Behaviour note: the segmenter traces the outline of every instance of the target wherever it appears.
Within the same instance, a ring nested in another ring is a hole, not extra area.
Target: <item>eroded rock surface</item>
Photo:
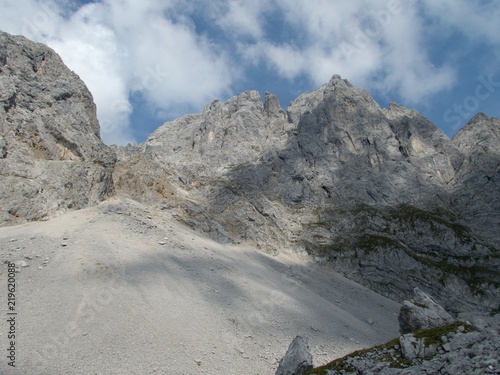
[[[102,143],[99,133],[100,129],[96,114],[96,108],[90,93],[78,76],[67,68],[57,54],[45,45],[32,42],[23,37],[0,32],[0,215],[0,221],[2,225],[47,218],[69,209],[80,208],[95,204],[113,193],[112,172],[116,157],[112,151]]]
[[[269,253],[284,251],[311,256],[379,292],[400,301],[411,297],[416,286],[430,291],[445,308],[455,311],[497,308],[500,277],[498,199],[498,136],[500,121],[479,114],[451,140],[418,113],[393,103],[388,109],[381,109],[367,91],[356,88],[338,76],[333,76],[330,82],[313,92],[301,95],[284,112],[275,96],[267,93],[263,102],[256,91],[245,92],[224,102],[215,101],[199,114],[189,115],[163,125],[142,145],[122,149],[114,177],[116,189],[142,202],[173,210],[181,221],[221,242],[247,242]]]

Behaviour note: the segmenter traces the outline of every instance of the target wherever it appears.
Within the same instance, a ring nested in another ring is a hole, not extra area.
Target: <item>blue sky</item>
[[[161,124],[184,114],[199,112],[215,99],[225,100],[246,90],[269,91],[278,95],[284,108],[302,92],[311,91],[329,81],[333,74],[339,74],[355,85],[369,90],[382,107],[386,107],[391,100],[418,110],[450,137],[477,112],[500,118],[500,2],[496,0],[352,0],[348,2],[337,0],[115,0],[85,1],[31,0],[1,0],[0,29],[47,44],[59,53],[67,65],[83,79],[91,91],[97,106],[103,139],[107,144],[141,142]]]

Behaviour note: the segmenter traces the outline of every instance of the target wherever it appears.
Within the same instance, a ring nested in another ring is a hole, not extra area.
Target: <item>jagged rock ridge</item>
[[[134,198],[175,210],[180,220],[220,241],[247,241],[268,252],[287,251],[310,255],[389,297],[399,300],[410,297],[415,286],[429,291],[447,308],[452,310],[496,308],[499,279],[499,222],[498,167],[499,163],[498,138],[500,121],[479,114],[451,140],[417,112],[394,104],[383,110],[365,90],[358,89],[336,75],[330,82],[313,92],[301,95],[284,112],[275,96],[266,92],[264,104],[256,91],[245,92],[222,103],[216,100],[201,113],[187,116],[165,124],[152,134],[144,144],[127,153],[123,150],[114,176],[116,188]]]
[[[0,32],[0,174],[2,182],[0,186],[0,221],[2,225],[47,218],[70,208],[80,208],[95,204],[113,193],[112,171],[116,156],[100,139],[100,130],[92,97],[85,85],[76,74],[70,71],[55,52],[46,46],[32,42],[22,37]]]

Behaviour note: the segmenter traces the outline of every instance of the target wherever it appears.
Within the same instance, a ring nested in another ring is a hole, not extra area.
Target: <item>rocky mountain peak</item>
[[[291,122],[298,123],[302,114],[310,112],[323,102],[333,104],[333,107],[338,107],[343,108],[347,111],[351,110],[362,101],[363,105],[359,108],[374,111],[380,110],[379,106],[366,90],[353,87],[350,82],[342,78],[338,75],[334,75],[330,81],[316,90],[301,95],[291,103],[287,110]]]
[[[99,135],[100,130],[96,115],[96,108],[91,94],[76,74],[67,69],[58,55],[45,45],[34,43],[20,36],[11,36],[0,31],[0,53],[3,61],[0,74],[1,102],[3,109],[3,119],[11,124],[16,122],[16,139],[20,140],[19,147],[12,147],[11,151],[21,157],[26,155],[49,160],[63,160],[68,158],[76,160],[99,158],[105,163],[112,160],[112,156],[106,155]],[[7,139],[11,133],[4,129]],[[20,117],[27,121],[20,121]],[[80,137],[84,137],[83,143]],[[8,142],[14,142],[13,138]]]
[[[402,105],[398,104],[394,101],[391,101],[388,109],[383,108],[383,111],[386,117],[391,120],[398,120],[404,117],[406,117],[410,118],[414,117],[419,114],[416,110],[410,109]]]
[[[285,114],[279,103],[279,99],[274,94],[266,93],[264,103],[257,91],[246,91],[223,102],[215,101],[200,114],[186,116],[165,124],[152,134],[146,142],[146,153],[154,153],[160,163],[178,171],[183,170],[184,180],[191,180],[205,176],[219,174],[243,163],[255,162],[266,148],[272,144],[281,142],[284,138],[284,132],[287,121]],[[186,159],[191,162],[186,165]]]
[[[479,152],[480,148],[485,154],[500,152],[500,148],[498,146],[500,142],[500,119],[491,118],[483,113],[478,113],[469,121],[467,125],[459,130],[452,139],[454,143],[462,152],[466,153]]]
[[[100,129],[92,96],[78,76],[66,67],[59,56],[51,49],[44,45],[32,42],[23,37],[0,32],[0,174],[3,182],[0,186],[1,207],[0,218],[3,224],[26,220],[34,220],[46,217],[70,208],[78,208],[101,201],[112,191],[111,172],[116,158],[113,152],[101,142],[99,133]]]
[[[340,75],[336,74],[334,74],[328,83],[328,85],[330,85],[336,88],[342,89],[349,88],[349,87],[352,88],[353,86],[347,79],[343,79]]]
[[[469,224],[475,232],[488,239],[494,248],[498,248],[500,241],[500,217],[495,213],[500,212],[500,180],[499,176],[500,170],[500,119],[491,118],[481,113],[470,120],[466,126],[457,132],[452,139],[453,144],[460,152],[462,156],[461,162],[457,169],[456,175],[450,185],[454,192],[457,202],[460,202],[460,215],[468,218]]]
[[[280,117],[284,117],[285,113],[280,103],[279,98],[275,95],[271,93],[266,91],[265,93],[265,97],[264,108],[268,116]]]
[[[467,166],[468,151],[462,149],[416,111],[393,103],[386,109],[381,109],[367,91],[355,87],[339,76],[333,76],[329,82],[312,92],[302,94],[289,105],[285,116],[275,95],[267,93],[263,104],[257,92],[251,91],[207,107],[203,113],[184,117],[164,125],[154,133],[145,145],[144,160],[151,160],[151,166],[140,165],[142,169],[161,171],[170,178],[151,177],[122,163],[143,186],[162,184],[160,200],[176,211],[180,220],[220,241],[245,241],[268,252],[290,251],[322,259],[351,277],[392,298],[403,299],[412,294],[413,288],[420,287],[432,293],[450,309],[484,308],[492,303],[496,282],[490,277],[496,266],[493,227],[500,228],[492,214],[496,206],[495,185],[490,183],[486,190],[476,183],[480,169]],[[488,287],[482,296],[475,295],[468,285],[475,276],[467,274],[461,278],[441,267],[442,262],[453,262],[455,268],[467,267],[463,260],[472,256],[474,267],[484,267]],[[145,194],[127,190],[128,194],[141,199]],[[486,174],[490,178],[499,172],[489,170]],[[409,273],[403,282],[398,275]],[[167,200],[163,200],[165,190],[170,192]],[[479,188],[484,196],[476,199]],[[445,286],[434,282],[444,279]],[[477,215],[480,204],[482,216]]]

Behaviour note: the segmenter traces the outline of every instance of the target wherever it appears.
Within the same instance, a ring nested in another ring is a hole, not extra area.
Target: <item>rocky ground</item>
[[[487,316],[475,317],[471,322],[458,322],[451,325],[425,330],[420,330],[414,333],[406,334],[385,344],[372,348],[356,352],[322,367],[311,370],[305,374],[314,375],[361,374],[403,374],[407,375],[420,374],[500,374],[500,362],[498,356],[500,349],[500,316],[493,318]]]
[[[400,305],[372,292],[328,269],[303,259],[280,256],[273,257],[243,245],[221,245],[190,230],[173,219],[167,211],[154,210],[127,199],[115,198],[91,208],[67,213],[49,221],[0,228],[0,284],[5,292],[7,286],[8,262],[16,263],[16,374],[203,374],[273,374],[290,341],[298,334],[310,337],[309,343],[317,364],[325,363],[352,351],[384,342],[398,334],[397,317]],[[7,346],[8,324],[4,322],[0,329],[0,343]],[[0,295],[2,321],[7,315],[7,294]],[[0,361],[0,373],[13,373],[3,357]]]
[[[291,343],[277,370],[275,375],[341,375],[352,374],[356,375],[383,374],[448,374],[452,375],[471,374],[499,374],[500,370],[498,354],[500,350],[500,314],[463,313],[458,317],[454,318],[439,305],[433,297],[415,287],[413,299],[405,300],[398,317],[401,336],[381,345],[353,352],[346,356],[335,360],[321,367],[313,368],[313,358],[310,351],[307,338],[298,336]]]

